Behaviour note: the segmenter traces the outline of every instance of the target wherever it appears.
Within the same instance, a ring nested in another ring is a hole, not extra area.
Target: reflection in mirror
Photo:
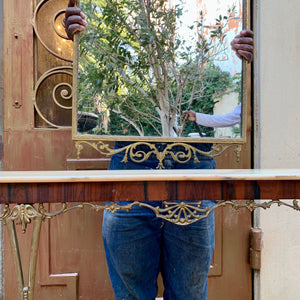
[[[104,137],[110,136],[141,137],[189,138],[194,141],[201,137],[241,139],[242,76],[242,64],[230,48],[230,41],[241,31],[243,20],[242,16],[243,6],[242,0],[225,0],[221,3],[217,0],[190,0],[148,1],[152,4],[148,6],[146,1],[110,0],[81,0],[81,9],[86,14],[88,25],[85,32],[79,36],[78,74],[78,88],[76,100],[77,108],[77,134],[81,136],[86,134]],[[199,124],[190,120],[186,111],[212,115],[225,115],[235,111],[237,118],[234,126],[215,128],[199,121],[203,115],[196,114],[196,120]]]

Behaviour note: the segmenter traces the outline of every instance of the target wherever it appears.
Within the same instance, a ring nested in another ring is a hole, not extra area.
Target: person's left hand
[[[66,10],[65,15],[65,30],[67,35],[70,40],[73,40],[75,32],[83,32],[85,29],[87,25],[86,18],[85,14],[82,12],[80,8],[76,7],[75,6],[75,0],[69,0],[68,7]]]
[[[236,54],[240,59],[244,58],[248,63],[252,62],[253,58],[253,53],[254,49],[253,44],[254,46],[253,37],[254,35],[252,30],[246,29],[247,30],[242,30],[239,35],[235,36],[236,37],[232,40],[231,45],[232,49],[236,52]]]

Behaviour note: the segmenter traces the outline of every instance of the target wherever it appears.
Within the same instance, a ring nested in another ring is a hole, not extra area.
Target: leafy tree
[[[204,25],[204,17],[201,11],[198,21],[194,25],[190,26],[190,30],[196,33],[195,43],[191,43],[178,33],[183,11],[183,5],[170,6],[166,0],[83,0],[81,4],[88,21],[87,31],[80,38],[80,93],[79,106],[80,110],[98,112],[111,123],[108,129],[104,127],[100,129],[100,134],[104,131],[109,134],[148,135],[175,137],[183,135],[183,129],[187,122],[180,117],[184,109],[192,109],[208,113],[212,113],[215,97],[234,84],[230,74],[223,72],[212,63],[217,57],[226,50],[224,30],[229,19],[234,13],[234,7],[228,10],[228,16],[218,16],[215,26],[211,29],[207,29]],[[187,124],[186,129],[191,125]]]

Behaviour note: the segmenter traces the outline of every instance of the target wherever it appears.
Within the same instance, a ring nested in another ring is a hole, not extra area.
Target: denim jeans
[[[112,213],[105,211],[103,221],[102,233],[109,273],[116,300],[154,300],[157,294],[157,277],[161,271],[164,285],[164,300],[205,300],[207,292],[207,279],[214,248],[214,214],[212,213],[206,218],[185,226],[180,226],[156,217],[154,212],[148,208],[135,206],[131,210]],[[110,169],[156,169],[158,162],[154,156],[142,164],[137,164],[129,160],[126,164],[122,162],[123,154],[117,154],[112,157]],[[191,162],[186,164],[177,163],[167,156],[165,162],[165,168],[184,169],[191,168],[212,169],[216,167],[214,159],[203,156],[198,163]],[[215,202],[206,200],[202,202],[202,207],[212,206]],[[162,206],[162,202],[147,202],[154,206]],[[118,204],[127,204],[122,201]]]

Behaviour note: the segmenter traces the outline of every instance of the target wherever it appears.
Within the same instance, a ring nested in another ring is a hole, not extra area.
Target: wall
[[[300,0],[280,1],[265,0],[261,1],[256,0],[257,16],[255,24],[257,31],[257,57],[255,71],[257,76],[255,90],[257,106],[257,129],[255,139],[255,168],[300,168],[300,20],[299,16],[300,6]],[[275,300],[279,299],[292,300],[299,299],[300,251],[300,213],[288,208],[274,207],[265,211],[259,211],[255,213],[255,219],[256,225],[260,226],[264,232],[263,243],[262,267],[259,279],[256,275],[255,285],[256,289],[256,300]]]

